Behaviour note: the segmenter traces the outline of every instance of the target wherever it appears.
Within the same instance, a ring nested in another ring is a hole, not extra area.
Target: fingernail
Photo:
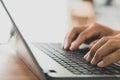
[[[92,59],[91,62],[91,64],[95,65],[96,63],[95,59]]]
[[[102,67],[104,67],[104,62],[102,61],[98,63],[97,66]]]
[[[91,58],[89,54],[86,59],[86,61],[91,62]]]
[[[82,58],[86,59],[87,55],[86,55]]]
[[[88,52],[85,56],[84,54],[84,58],[85,60],[88,55]]]
[[[90,61],[89,56],[86,57],[86,58],[87,63],[88,62]]]
[[[74,43],[72,43],[70,47],[70,50],[74,50]]]
[[[88,55],[86,57],[86,61],[88,61],[89,63],[90,59],[89,53],[90,53],[89,51],[86,55]]]
[[[64,47],[64,49],[67,49],[68,47],[68,42],[66,40]]]

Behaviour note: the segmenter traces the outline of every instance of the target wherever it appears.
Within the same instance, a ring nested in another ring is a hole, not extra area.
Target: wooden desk
[[[28,68],[17,56],[12,49],[14,49],[10,46],[12,45],[10,44],[6,45],[0,45],[0,80],[38,80],[36,76],[34,76],[34,75]]]

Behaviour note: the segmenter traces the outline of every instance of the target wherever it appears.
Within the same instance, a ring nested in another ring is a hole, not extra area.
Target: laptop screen
[[[48,42],[49,39],[49,42],[62,42],[64,38],[66,31],[69,26],[69,10],[67,6],[68,5],[67,1],[69,0],[11,0],[4,0],[5,3],[14,20],[14,22],[19,26],[17,26],[28,39],[29,40],[33,42],[37,42],[39,41],[43,42]],[[44,37],[43,35],[44,33]]]
[[[5,10],[8,15],[8,19],[9,17],[13,25],[16,32],[15,36],[16,38],[16,50],[18,55],[21,59],[21,61],[22,59],[24,63],[28,65],[26,66],[30,66],[29,67],[34,74],[35,72],[35,74],[38,78],[42,80],[46,80],[41,68],[40,67],[37,62],[33,55],[31,50],[30,50],[28,45],[27,44],[27,43],[22,36],[22,35],[18,29],[11,16],[7,9],[7,8],[4,2],[1,0],[1,2]]]

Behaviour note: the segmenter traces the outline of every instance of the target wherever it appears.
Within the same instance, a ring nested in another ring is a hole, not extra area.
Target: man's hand
[[[89,62],[91,62],[93,64],[98,64],[98,66],[103,67],[112,63],[119,60],[120,58],[120,54],[117,54],[120,52],[119,48],[120,50],[120,36],[114,36],[117,35],[119,33],[120,33],[119,31],[116,31],[102,25],[95,23],[94,23],[89,26],[73,27],[68,33],[65,38],[65,40],[63,44],[63,48],[66,49],[74,50],[78,49],[78,48],[82,43],[86,43],[92,47],[89,48],[91,48],[89,52],[86,54],[84,58]],[[114,50],[119,49],[115,52],[112,51],[116,51]],[[112,54],[111,54],[112,52],[114,53]],[[110,57],[113,56],[112,58]],[[116,58],[115,60],[113,59]],[[111,58],[111,62],[110,60]],[[108,61],[110,62],[107,62]]]
[[[120,33],[119,35],[113,36],[109,36],[101,38],[96,44],[94,44],[90,50],[84,57],[86,60],[87,61],[94,65],[96,65],[100,67],[104,67],[115,62],[119,61],[120,59]]]
[[[64,44],[63,45],[64,49],[76,50],[82,43],[87,43],[91,45],[92,43],[96,43],[96,39],[97,40],[104,36],[110,36],[114,35],[118,33],[118,31],[116,31],[102,25],[95,23],[94,23],[89,26],[74,27],[72,28],[71,29],[67,34],[65,38]]]

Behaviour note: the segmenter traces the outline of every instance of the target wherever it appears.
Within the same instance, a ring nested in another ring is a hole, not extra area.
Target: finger
[[[87,53],[84,57],[85,60],[86,58],[89,54]]]
[[[106,42],[108,43],[106,43],[101,47],[97,50],[94,56],[91,61],[91,64],[96,64],[105,56],[109,54],[115,50],[120,48],[120,40],[113,39],[108,41]]]
[[[98,63],[97,66],[102,67],[104,67],[116,62],[120,60],[120,49],[116,51],[107,56],[103,58],[103,60]]]
[[[64,41],[63,46],[64,49],[68,49],[72,41],[72,40],[75,36],[77,32],[76,30],[78,30],[76,28],[72,28],[67,34],[65,37]]]
[[[89,47],[90,48],[91,48],[100,40],[95,40],[88,45]]]
[[[94,55],[98,49],[102,46],[108,41],[109,37],[104,37],[98,41],[91,49],[89,52],[88,56],[86,57],[86,61],[89,61],[87,62],[91,61]]]
[[[98,33],[95,29],[95,27],[90,27],[88,28],[82,32],[80,34],[77,38],[71,45],[70,50],[74,50],[78,48],[79,46],[80,45],[90,38],[96,35],[98,35]]]
[[[69,49],[70,46],[73,40],[75,39],[76,35],[86,28],[87,27],[80,27],[82,28],[78,27],[73,27],[68,33],[65,38],[63,45],[64,49]]]

